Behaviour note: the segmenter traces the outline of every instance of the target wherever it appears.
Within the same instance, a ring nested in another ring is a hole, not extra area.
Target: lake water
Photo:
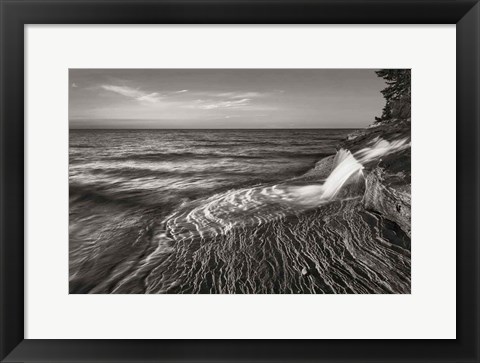
[[[70,293],[365,293],[408,292],[410,287],[410,252],[385,241],[385,236],[393,234],[399,239],[406,238],[399,229],[378,215],[364,210],[361,201],[364,185],[361,173],[357,173],[359,190],[349,197],[321,199],[324,179],[303,181],[293,179],[312,169],[317,161],[336,152],[339,144],[352,130],[296,130],[70,130],[70,183],[69,238]],[[343,182],[341,174],[334,183]]]

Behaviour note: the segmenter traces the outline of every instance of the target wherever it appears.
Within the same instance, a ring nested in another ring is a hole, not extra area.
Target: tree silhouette
[[[405,118],[410,117],[411,91],[411,69],[382,69],[374,72],[380,77],[386,80],[387,87],[381,91],[386,101],[385,107],[383,109],[381,118],[376,117],[377,122],[378,121],[386,120],[394,118]]]

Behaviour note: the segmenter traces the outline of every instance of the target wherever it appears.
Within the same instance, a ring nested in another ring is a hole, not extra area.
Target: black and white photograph
[[[70,69],[68,82],[69,104],[69,294],[411,294],[411,69],[273,69]]]

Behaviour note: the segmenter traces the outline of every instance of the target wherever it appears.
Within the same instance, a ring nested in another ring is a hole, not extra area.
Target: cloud
[[[247,98],[243,98],[243,99],[236,100],[220,101],[214,102],[216,101],[209,101],[197,100],[198,108],[204,109],[206,110],[219,109],[223,109],[242,108],[247,106],[251,103],[251,99]]]
[[[160,100],[161,96],[158,92],[152,92],[154,93],[146,94],[145,95],[135,98],[139,101],[144,101],[154,103],[158,102]]]
[[[101,89],[118,94],[137,101],[145,105],[152,105],[162,107],[162,110],[169,109],[186,109],[209,110],[213,111],[218,110],[228,110],[232,109],[239,110],[258,110],[271,109],[265,105],[253,103],[258,98],[269,95],[266,93],[237,91],[225,92],[199,92],[183,89],[175,91],[155,92],[147,92],[139,88],[107,84],[99,85]],[[203,97],[192,101],[192,96]]]
[[[216,96],[221,97],[225,97],[235,99],[237,99],[254,98],[263,96],[266,95],[258,92],[223,92],[225,93],[220,93],[216,94]]]
[[[119,94],[126,97],[134,99],[141,102],[155,103],[161,100],[161,95],[157,92],[150,93],[142,91],[138,89],[126,86],[104,85],[99,86],[105,90]]]

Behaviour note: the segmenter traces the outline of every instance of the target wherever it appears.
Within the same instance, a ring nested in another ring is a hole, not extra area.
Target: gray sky
[[[380,116],[384,101],[380,91],[386,84],[370,69],[83,69],[71,69],[69,73],[69,112],[70,128],[356,128],[365,127],[373,122],[375,116]]]

